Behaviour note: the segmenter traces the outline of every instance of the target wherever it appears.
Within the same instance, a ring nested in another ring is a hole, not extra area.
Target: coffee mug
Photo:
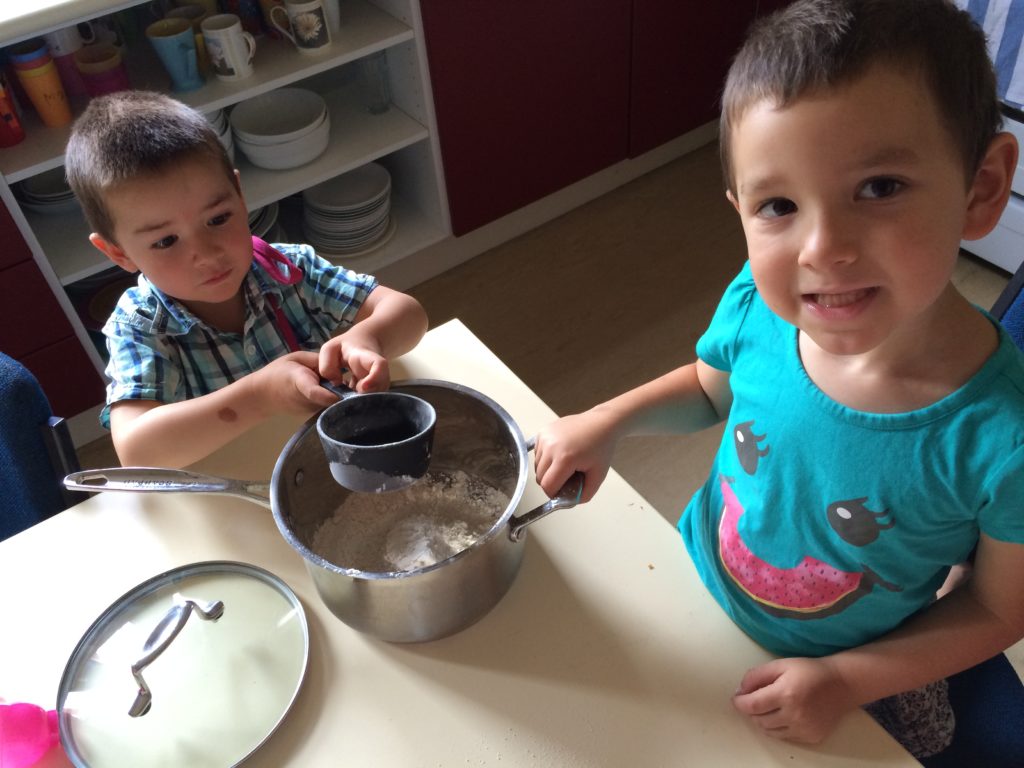
[[[125,45],[123,40],[117,29],[111,27],[111,21],[105,20],[94,20],[91,24],[92,32],[94,37],[93,44],[107,44],[112,45],[120,50],[124,54]]]
[[[146,29],[146,35],[171,78],[173,91],[181,92],[195,90],[204,84],[199,71],[194,32],[188,20],[183,18],[165,18],[152,23]]]
[[[205,19],[201,24],[202,33],[211,66],[218,79],[229,81],[249,77],[253,72],[253,62],[256,46],[255,38],[249,33],[243,30],[240,18],[234,14],[219,14]]]
[[[203,21],[211,15],[201,3],[185,3],[172,8],[165,14],[164,18],[186,18],[190,23],[194,33],[198,66],[201,77],[205,77],[209,71],[209,61],[207,55],[207,50],[202,36],[201,25]]]
[[[284,6],[275,6],[270,9],[271,18],[275,27],[291,40],[301,54],[314,55],[324,52],[331,43],[331,35],[325,9],[322,0],[308,0],[304,2],[290,2],[286,0]],[[283,21],[287,21],[288,26],[283,26]]]
[[[192,26],[194,32],[199,33],[201,28],[201,23],[211,15],[204,6],[198,3],[188,3],[171,8],[166,14],[164,18],[184,18],[188,20]]]
[[[95,33],[90,23],[84,22],[77,25],[73,25],[45,34],[44,39],[52,56],[56,58],[74,53],[84,45],[95,41]]]
[[[107,93],[130,89],[131,87],[120,49],[109,43],[96,43],[82,47],[73,54],[75,65],[84,83],[87,93],[91,96],[97,96]]]

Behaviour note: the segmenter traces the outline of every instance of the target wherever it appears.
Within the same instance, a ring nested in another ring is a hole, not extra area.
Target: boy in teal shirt
[[[994,227],[1006,203],[1018,153],[1015,140],[1001,131],[994,79],[983,36],[968,16],[944,0],[801,0],[757,24],[731,67],[723,99],[721,149],[729,199],[741,217],[750,261],[726,292],[692,363],[585,412],[558,421],[539,434],[535,459],[539,483],[551,494],[576,470],[586,473],[584,499],[591,498],[608,470],[616,441],[627,434],[693,431],[725,420],[727,426],[710,477],[685,510],[678,526],[706,587],[740,628],[781,658],[751,670],[741,679],[734,706],[772,737],[818,743],[854,707],[867,706],[916,757],[935,754],[949,745],[954,725],[944,680],[995,655],[1024,637],[1024,356],[991,317],[965,300],[950,282],[961,240],[981,238]],[[976,549],[973,576],[964,585],[934,600],[950,569]]]

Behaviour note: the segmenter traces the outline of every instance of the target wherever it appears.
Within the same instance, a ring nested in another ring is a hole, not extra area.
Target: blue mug
[[[172,90],[180,92],[195,90],[203,85],[204,81],[199,70],[194,31],[189,21],[183,17],[160,19],[146,27],[146,35],[171,78]]]

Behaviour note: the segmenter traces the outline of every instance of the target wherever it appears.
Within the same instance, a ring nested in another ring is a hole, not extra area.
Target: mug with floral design
[[[323,0],[306,0],[302,2],[293,2],[286,0],[284,6],[273,6],[270,10],[271,18],[275,27],[291,40],[301,54],[314,55],[324,52],[331,43],[331,35]],[[283,25],[280,20],[281,14],[285,14],[287,23]]]

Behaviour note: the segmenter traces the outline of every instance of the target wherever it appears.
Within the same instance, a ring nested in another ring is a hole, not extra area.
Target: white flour
[[[311,548],[317,554],[335,565],[370,572],[410,571],[429,566],[446,559],[468,547],[491,528],[510,503],[509,496],[491,487],[478,478],[459,470],[451,472],[428,472],[421,480],[406,488],[388,493],[351,493],[331,517],[323,522],[314,535]]]

